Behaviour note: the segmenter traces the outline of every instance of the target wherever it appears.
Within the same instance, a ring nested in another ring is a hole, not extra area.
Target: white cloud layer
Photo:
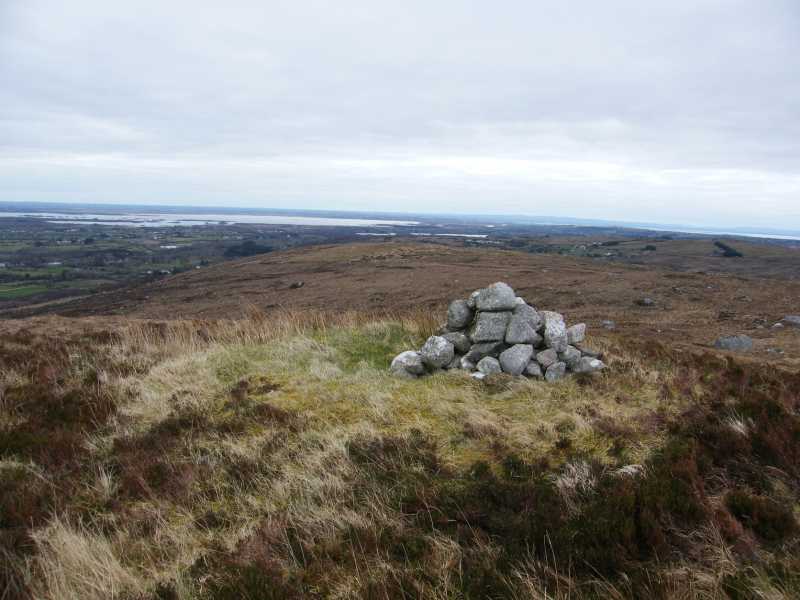
[[[0,5],[0,200],[35,200],[533,214],[729,226],[800,227],[800,5],[794,0],[677,0],[664,4],[631,0],[550,2],[508,0],[488,3],[468,0],[381,2],[140,0],[130,3],[95,0],[1,0]]]

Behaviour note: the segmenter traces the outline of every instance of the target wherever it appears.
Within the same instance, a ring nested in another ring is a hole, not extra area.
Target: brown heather
[[[290,313],[267,315],[251,310],[248,318],[232,321],[125,322],[114,330],[18,331],[0,342],[0,598],[74,599],[461,598],[565,599],[582,598],[731,599],[800,597],[798,510],[800,482],[800,375],[705,353],[681,352],[607,332],[593,337],[610,358],[608,373],[551,384],[494,376],[481,383],[455,372],[415,381],[393,379],[385,369],[393,355],[424,340],[438,325],[426,315]]]

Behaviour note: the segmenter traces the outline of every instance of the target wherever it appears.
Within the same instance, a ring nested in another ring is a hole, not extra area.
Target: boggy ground
[[[592,343],[605,352],[609,369],[601,375],[548,384],[498,375],[478,383],[462,373],[444,373],[413,381],[391,378],[385,366],[399,350],[418,346],[437,324],[428,312],[375,319],[362,313],[251,313],[245,319],[213,322],[77,321],[49,318],[7,325],[0,347],[0,597],[57,599],[464,598],[795,598],[800,596],[798,514],[800,494],[800,377],[796,372],[633,336],[625,331],[593,331]]]
[[[754,356],[795,368],[800,367],[800,336],[796,330],[773,330],[770,326],[787,314],[800,314],[800,280],[760,278],[758,273],[768,274],[776,252],[787,266],[796,250],[738,243],[747,254],[743,259],[715,256],[711,240],[658,242],[657,260],[648,265],[629,265],[595,259],[424,243],[362,243],[312,247],[264,255],[216,265],[119,292],[100,294],[61,306],[47,306],[41,310],[72,316],[114,315],[153,319],[208,319],[241,317],[254,307],[261,311],[292,310],[353,311],[380,313],[429,310],[443,315],[448,302],[495,281],[505,281],[534,306],[564,312],[569,322],[587,322],[593,330],[605,319],[613,319],[622,332],[637,338],[662,342],[676,348],[707,346],[720,335],[746,333],[757,341]],[[692,262],[719,273],[680,270]],[[647,296],[656,301],[655,307],[640,307],[635,302]],[[750,274],[744,276],[723,271],[732,265]],[[794,260],[800,277],[800,253]]]

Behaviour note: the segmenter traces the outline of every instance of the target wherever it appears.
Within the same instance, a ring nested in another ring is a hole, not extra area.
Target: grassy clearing
[[[28,297],[45,292],[49,288],[45,285],[39,284],[25,284],[21,285],[17,283],[5,284],[0,285],[0,300],[14,300]]]
[[[211,323],[137,323],[112,335],[50,340],[20,335],[2,341],[0,425],[0,598],[490,598],[793,598],[800,592],[796,553],[800,450],[800,378],[705,356],[674,355],[660,347],[598,336],[596,344],[610,356],[608,374],[553,384],[497,376],[480,383],[461,373],[443,373],[413,381],[391,378],[385,367],[396,352],[419,345],[435,326],[427,316],[377,318],[353,314],[332,318],[318,314],[270,316],[254,313],[247,320]]]

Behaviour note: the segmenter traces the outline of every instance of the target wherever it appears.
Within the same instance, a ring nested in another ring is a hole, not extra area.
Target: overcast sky
[[[545,1],[411,0],[395,1],[217,0],[0,0],[0,200],[144,203],[549,215],[724,226],[745,225],[800,228],[800,2],[796,0]]]

